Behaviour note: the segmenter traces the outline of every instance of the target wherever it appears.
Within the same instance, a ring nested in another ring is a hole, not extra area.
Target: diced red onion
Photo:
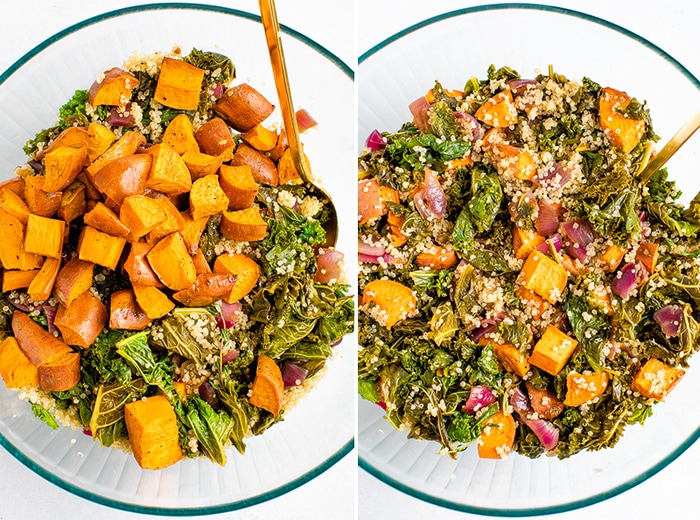
[[[285,387],[299,386],[305,379],[308,373],[307,369],[298,365],[288,361],[285,364],[282,369],[282,375]]]
[[[582,263],[585,263],[587,259],[587,251],[586,247],[576,243],[570,243],[566,245],[566,252],[572,257],[578,260]]]
[[[517,385],[513,390],[510,400],[511,404],[516,412],[526,414],[531,411],[528,397],[524,391]]]
[[[413,116],[415,125],[422,132],[427,134],[430,130],[428,119],[428,112],[431,105],[425,97],[421,97],[409,104],[409,110]]]
[[[212,407],[216,407],[218,404],[218,399],[215,391],[211,384],[207,381],[204,381],[198,388],[198,392],[200,397]]]
[[[59,332],[57,327],[55,326],[54,322],[57,311],[57,308],[47,304],[43,304],[42,308],[45,314],[47,321],[47,330],[52,334]]]
[[[369,255],[360,253],[358,256],[358,261],[361,263],[370,263],[377,264],[384,263],[388,265],[394,265],[395,260],[390,254],[386,253],[382,255]]]
[[[386,410],[386,403],[383,401],[377,401],[376,404],[384,410]]]
[[[223,84],[220,81],[216,81],[211,89],[211,93],[214,98],[215,99],[219,99],[223,96],[224,90]]]
[[[85,428],[82,430],[85,435],[92,437],[92,435],[93,435],[91,430],[87,428]]]
[[[447,205],[447,198],[434,172],[430,169],[426,168],[424,178],[419,190],[414,194],[413,199],[417,210],[423,218],[442,218],[445,213]]]
[[[229,351],[222,357],[222,363],[225,364],[235,361],[239,356],[240,354],[238,350],[234,349],[233,349]]]
[[[386,143],[383,137],[379,131],[375,129],[371,132],[366,141],[366,147],[370,149],[370,151],[375,152],[382,150],[386,147]]]
[[[531,79],[510,79],[506,80],[506,84],[510,87],[510,89],[519,93],[525,88],[529,85],[536,84],[536,81]]]
[[[595,240],[596,234],[591,225],[586,221],[580,218],[576,218],[561,223],[560,227],[560,231],[564,233],[572,242],[579,244],[585,247]]]
[[[485,385],[476,385],[471,388],[469,397],[460,410],[464,413],[473,414],[480,410],[482,410],[497,400],[490,389]]]
[[[536,175],[533,179],[533,183],[538,186],[543,187],[547,189],[557,191],[567,183],[568,183],[571,177],[571,172],[562,167],[559,163],[554,162],[550,168],[545,173]]]
[[[295,115],[300,132],[304,132],[318,125],[318,123],[311,115],[306,109],[303,108],[296,111]]]
[[[226,328],[227,329],[235,326],[239,319],[242,308],[241,302],[227,303],[223,301],[221,303],[221,314],[215,315],[215,321],[217,322],[217,326],[222,329]]]
[[[492,332],[496,329],[496,324],[488,324],[475,329],[471,333],[471,337],[472,341],[477,342],[484,336]]]
[[[136,121],[132,111],[124,108],[116,107],[112,107],[107,117],[106,122],[112,126],[123,127],[133,127],[136,123]]]
[[[550,254],[550,241],[556,252],[560,252],[562,248],[563,242],[561,235],[556,233],[551,236],[544,242],[534,247],[539,251],[545,254]]]
[[[374,256],[380,256],[386,252],[386,245],[379,243],[368,243],[362,240],[358,240],[358,253],[363,254]]]
[[[538,202],[538,213],[535,222],[535,228],[538,234],[546,237],[556,232],[559,227],[558,211],[556,207],[548,201],[543,199]]]
[[[511,396],[511,404],[522,422],[529,427],[538,438],[545,449],[549,451],[557,446],[559,438],[559,429],[552,423],[543,419],[531,419],[527,416],[532,413],[528,397],[519,387],[516,387]]]
[[[653,318],[659,325],[666,336],[675,337],[679,335],[681,323],[683,318],[683,308],[679,305],[669,305],[660,309],[654,313]]]
[[[334,280],[337,281],[341,277],[344,257],[343,253],[335,249],[322,249],[316,260],[317,262],[317,271],[314,280],[319,283],[327,284]]]
[[[477,119],[471,114],[465,112],[461,112],[457,111],[454,114],[457,119],[463,120],[463,126],[471,130],[472,134],[472,140],[476,141],[482,138],[484,133],[482,128]]]
[[[616,274],[613,279],[611,286],[613,292],[622,298],[625,299],[629,298],[630,294],[637,288],[637,278],[638,274],[637,271],[641,268],[633,263],[628,263],[620,269]]]

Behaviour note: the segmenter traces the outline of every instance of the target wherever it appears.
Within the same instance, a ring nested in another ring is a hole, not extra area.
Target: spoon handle
[[[700,126],[700,110],[686,123],[678,131],[659,152],[646,166],[639,176],[641,184],[645,184],[667,161],[693,134]]]
[[[289,80],[280,35],[281,33],[274,0],[259,0],[262,21],[263,25],[280,106],[281,112],[289,146],[296,169],[303,180],[308,183],[309,177],[303,160],[297,123],[295,118]]]

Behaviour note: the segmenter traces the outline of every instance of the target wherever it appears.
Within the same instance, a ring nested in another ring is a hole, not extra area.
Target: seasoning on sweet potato
[[[665,399],[668,393],[680,382],[686,371],[671,366],[655,358],[651,358],[644,363],[633,379],[631,386],[632,391],[636,392],[644,397],[658,401]]]
[[[0,208],[19,220],[21,223],[26,225],[30,212],[29,208],[24,200],[22,196],[13,191],[10,188],[4,187],[0,189]]]
[[[169,198],[165,197],[152,198],[160,207],[163,211],[166,218],[152,229],[148,233],[146,237],[148,242],[152,243],[156,242],[165,236],[172,233],[181,231],[184,227],[184,220],[177,208]]]
[[[446,248],[434,245],[432,247],[421,253],[417,256],[415,261],[418,266],[436,270],[443,269],[448,269],[458,264],[458,258],[451,246]]]
[[[160,240],[146,255],[150,266],[164,285],[169,288],[176,291],[185,289],[193,284],[196,278],[196,270],[193,262],[189,254],[184,240],[180,233],[173,233]]]
[[[518,117],[512,94],[509,90],[505,90],[498,93],[489,99],[475,112],[474,116],[479,120],[494,127],[507,127],[517,123]]]
[[[526,260],[518,277],[518,282],[527,289],[532,291],[553,304],[558,301],[566,285],[568,277],[567,272],[562,266],[546,255],[536,250],[532,250]]]
[[[220,155],[215,156],[192,150],[188,150],[182,155],[182,159],[188,169],[191,180],[193,181],[204,176],[216,174],[223,162],[223,157]]]
[[[527,356],[518,350],[516,346],[511,343],[503,342],[491,342],[494,354],[508,372],[512,372],[523,378],[530,369],[530,364],[528,361]]]
[[[0,262],[5,269],[11,269],[28,270],[38,268],[43,264],[43,258],[39,255],[29,253],[24,250],[24,227],[21,222],[0,208],[0,245]]]
[[[545,242],[545,238],[537,233],[534,229],[524,229],[514,223],[512,227],[512,242],[514,254],[517,259],[522,259],[527,258],[534,249]]]
[[[399,321],[407,318],[415,311],[416,305],[416,298],[412,290],[408,287],[398,282],[380,279],[372,281],[365,286],[362,298],[362,305],[366,307],[369,314],[381,325],[390,328]]]
[[[241,143],[236,150],[231,161],[231,165],[236,166],[246,165],[250,167],[254,179],[257,183],[269,185],[273,187],[279,185],[279,177],[277,168],[272,160],[264,154],[244,143]]]
[[[192,256],[193,263],[194,263],[197,275],[199,275],[212,272],[211,267],[208,262],[201,249],[198,249]]]
[[[69,185],[62,193],[61,201],[58,209],[56,213],[59,218],[69,224],[75,219],[83,215],[87,210],[87,206],[85,194],[86,190],[85,184],[76,180]]]
[[[118,205],[122,203],[123,199],[130,195],[143,194],[145,189],[153,158],[148,154],[138,154],[136,155],[129,155],[113,160],[93,175],[93,181],[96,187],[103,193],[106,198],[111,200]]]
[[[646,129],[646,124],[644,120],[636,120],[625,116],[622,112],[630,103],[631,99],[626,93],[607,87],[602,89],[599,98],[599,121],[605,135],[612,145],[620,149],[625,153],[629,153],[640,141]]]
[[[221,213],[227,210],[229,204],[229,200],[219,183],[219,179],[217,175],[209,175],[196,180],[193,184],[190,194],[190,212],[194,220],[205,217]]]
[[[566,364],[576,348],[578,341],[550,324],[546,328],[539,340],[535,345],[529,359],[530,363],[551,375],[556,376]]]
[[[168,195],[174,195],[187,192],[191,189],[192,179],[187,166],[179,154],[171,147],[166,144],[161,143],[150,147],[147,152],[152,158],[151,167],[145,187],[149,189],[164,193]]]
[[[160,281],[155,273],[150,266],[146,254],[150,251],[152,244],[140,242],[131,242],[129,252],[122,265],[124,271],[133,285],[137,284],[158,287],[164,287]]]
[[[60,147],[83,148],[87,148],[90,140],[88,135],[88,131],[85,127],[71,126],[62,131],[48,146],[37,152],[35,156],[36,160],[40,161],[44,159],[48,153]]]
[[[144,135],[136,131],[128,130],[104,152],[91,163],[86,169],[90,175],[94,175],[111,162],[123,157],[129,156],[134,154],[142,147],[146,144],[146,139]]]
[[[223,299],[228,303],[232,303],[240,300],[253,290],[257,283],[260,277],[260,267],[253,259],[243,254],[237,253],[227,253],[217,257],[214,263],[213,272],[235,276],[236,281],[228,295]]]
[[[259,355],[257,361],[256,374],[251,388],[251,392],[249,400],[250,404],[268,411],[274,415],[278,415],[280,411],[284,392],[284,383],[280,368],[270,357],[263,355]]]
[[[231,160],[236,144],[233,138],[231,131],[225,121],[221,118],[215,117],[203,124],[194,134],[200,148],[200,151],[211,156],[221,156],[224,162]]]
[[[94,342],[107,323],[108,317],[107,309],[100,299],[90,291],[84,291],[73,300],[68,306],[60,305],[56,314],[54,323],[61,333],[64,341],[68,344],[88,349]]]
[[[228,123],[231,127],[240,132],[246,132],[265,120],[274,110],[274,106],[258,91],[246,83],[242,83],[228,88],[214,106],[214,111]]]
[[[654,273],[658,262],[659,254],[658,250],[659,246],[658,244],[646,242],[639,245],[635,258],[635,262],[642,264],[650,275]]]
[[[196,110],[199,104],[201,89],[205,71],[182,60],[165,57],[158,77],[153,100],[168,107],[183,110]]]
[[[144,236],[168,217],[165,211],[157,201],[152,198],[137,194],[128,196],[124,199],[121,205],[119,218],[130,231],[132,237],[136,239]]]
[[[16,338],[9,336],[4,339],[0,345],[0,376],[5,384],[6,388],[23,388],[27,387],[36,388],[39,384],[37,368],[31,362],[20,348]]]
[[[113,236],[86,225],[83,228],[79,238],[78,247],[78,257],[82,260],[103,266],[113,270],[116,269],[124,247],[126,243],[126,238]]]
[[[97,202],[97,204],[83,216],[84,223],[102,232],[118,237],[128,237],[130,229],[120,221],[118,216],[102,202]]]
[[[12,327],[13,333],[22,351],[35,367],[39,366],[53,357],[65,352],[73,352],[68,345],[43,328],[26,314],[20,311],[14,311],[12,319]]]
[[[12,270],[4,269],[2,272],[2,292],[7,292],[18,289],[28,288],[32,281],[37,275],[39,273],[39,269],[24,270]]]
[[[134,75],[117,67],[113,67],[103,73],[101,77],[93,83],[88,91],[88,101],[94,108],[101,105],[124,106],[129,102],[132,90],[138,85],[139,81]]]
[[[69,260],[59,271],[56,280],[54,284],[53,295],[61,305],[68,306],[80,295],[88,290],[92,285],[94,269],[94,264],[75,257]]]
[[[146,285],[135,283],[132,286],[136,300],[139,306],[145,313],[148,318],[152,320],[160,318],[164,316],[169,312],[174,309],[175,305],[166,294],[156,287],[151,285]]]
[[[43,189],[45,182],[45,176],[34,175],[25,178],[25,186],[24,199],[31,213],[42,216],[49,217],[53,216],[60,206],[62,196],[62,192],[47,192]]]
[[[124,408],[124,416],[130,443],[134,456],[141,468],[152,470],[158,470],[169,466],[181,460],[183,456],[179,441],[179,431],[175,413],[167,398],[161,394],[127,403]]]
[[[267,233],[267,223],[261,216],[258,206],[252,206],[248,208],[236,211],[228,211],[223,213],[220,225],[220,230],[223,236],[232,240],[249,242],[263,240]]]
[[[277,143],[278,137],[277,133],[273,130],[269,129],[262,125],[258,124],[248,131],[242,134],[241,133],[241,138],[251,146],[260,151],[268,151],[275,147]]]
[[[168,145],[174,149],[178,154],[182,155],[189,151],[195,152],[199,152],[199,146],[194,136],[194,129],[190,118],[185,114],[179,114],[168,125],[163,134],[162,143]]]
[[[62,146],[46,154],[44,161],[45,171],[45,182],[42,189],[47,192],[53,192],[60,191],[67,187],[77,176],[87,163],[88,159],[87,147],[77,148]]]
[[[185,242],[188,251],[191,256],[199,250],[199,241],[203,232],[207,225],[210,216],[200,217],[194,220],[189,210],[180,212],[184,224],[180,233]]]
[[[507,415],[499,411],[485,421],[485,426],[477,442],[477,447],[479,458],[498,459],[504,459],[511,453],[515,437],[516,426],[512,415]]]
[[[71,389],[77,385],[80,380],[80,354],[72,352],[63,352],[41,364],[37,368],[39,384],[40,388],[51,391],[66,391]]]
[[[219,182],[222,189],[229,199],[229,209],[234,210],[240,210],[252,206],[260,186],[255,181],[250,167],[246,165],[238,166],[233,166],[222,164],[219,170]]]
[[[572,372],[567,374],[566,383],[567,381],[567,390],[564,402],[565,406],[577,407],[590,402],[603,394],[608,385],[609,377],[607,372],[596,372],[586,371],[582,373]]]
[[[123,289],[112,293],[110,298],[109,313],[109,327],[113,329],[120,329],[137,331],[145,329],[151,322],[143,309],[139,306],[134,293],[133,289]]]
[[[230,294],[237,280],[236,276],[225,273],[204,273],[197,276],[194,284],[190,287],[174,293],[173,298],[187,307],[205,307],[210,305],[217,301],[225,298]]]
[[[113,131],[105,126],[94,122],[88,124],[87,133],[87,148],[88,158],[91,163],[108,150],[110,146],[117,138]]]
[[[64,235],[66,225],[64,221],[30,214],[26,225],[25,234],[24,248],[26,252],[54,258],[60,258],[63,249]]]
[[[58,274],[60,266],[60,259],[52,258],[46,258],[42,266],[37,274],[32,280],[27,290],[30,299],[36,302],[48,300],[52,293],[54,284]]]

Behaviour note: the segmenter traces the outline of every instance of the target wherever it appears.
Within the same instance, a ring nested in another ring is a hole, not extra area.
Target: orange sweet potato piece
[[[512,372],[523,378],[530,369],[530,363],[529,363],[526,355],[519,351],[517,347],[510,343],[497,343],[492,341],[491,343],[494,348],[494,354],[508,372]]]
[[[219,172],[219,184],[229,200],[229,209],[234,210],[240,210],[252,206],[259,188],[253,176],[251,168],[247,165],[239,166],[221,165]]]
[[[58,209],[56,213],[58,217],[68,224],[77,218],[83,215],[87,210],[87,206],[85,194],[87,190],[84,183],[77,181],[73,181],[62,193],[61,201]]]
[[[177,59],[167,57],[163,60],[154,95],[154,100],[168,107],[183,110],[196,110],[199,104],[201,90],[205,71],[195,66]]]
[[[39,269],[25,270],[8,270],[6,269],[2,271],[2,292],[8,292],[14,290],[28,287],[39,272]]]
[[[415,260],[417,265],[420,267],[428,268],[436,270],[450,268],[456,265],[458,261],[457,255],[451,247],[446,248],[434,245],[432,247],[418,255]]]
[[[94,122],[88,124],[87,133],[87,145],[88,161],[93,162],[100,156],[109,149],[110,145],[117,139],[113,131],[105,126]]]
[[[24,193],[25,189],[24,184],[24,178],[20,177],[13,177],[13,178],[0,182],[0,189],[7,189],[19,196],[24,200]]]
[[[74,345],[84,348],[89,348],[94,342],[107,323],[108,317],[107,309],[100,299],[90,291],[84,291],[71,302],[68,306],[60,305],[55,316],[55,325],[61,332],[64,341],[70,345]]]
[[[76,182],[79,182],[85,185],[85,198],[89,201],[95,201],[102,200],[103,196],[101,192],[97,188],[94,183],[90,174],[89,175],[85,169],[76,177]],[[92,207],[88,206],[88,211]]]
[[[270,151],[277,143],[278,136],[275,131],[267,128],[260,124],[258,124],[248,131],[242,134],[241,138],[251,146],[260,151]]]
[[[85,127],[70,126],[62,131],[49,145],[36,153],[35,158],[40,161],[50,152],[60,147],[83,148],[83,147],[87,148],[89,142],[88,131]]]
[[[655,358],[647,360],[635,376],[631,385],[632,390],[649,399],[660,400],[665,399],[668,393],[680,382],[686,371],[671,366]]]
[[[132,287],[139,307],[144,310],[147,317],[151,320],[161,318],[174,309],[175,305],[166,294],[157,288],[151,285],[133,284]]]
[[[495,160],[495,166],[501,174],[511,175],[517,179],[522,180],[532,180],[537,173],[535,164],[532,155],[525,149],[505,144],[496,144],[493,153]]]
[[[194,134],[200,149],[204,153],[213,156],[221,156],[224,162],[231,160],[236,145],[231,132],[228,126],[222,118],[215,117],[203,124]]]
[[[174,410],[166,397],[161,394],[127,403],[124,408],[124,417],[133,454],[140,467],[144,469],[157,470],[170,466],[181,460],[183,456],[179,441],[179,434],[176,416]]]
[[[51,258],[47,258],[37,274],[32,280],[27,290],[30,299],[36,302],[48,300],[51,295],[55,281],[59,271],[60,265],[60,259]]]
[[[0,245],[0,262],[5,269],[11,269],[28,270],[41,267],[43,260],[41,256],[29,253],[24,250],[24,227],[21,222],[0,208]]]
[[[49,217],[55,214],[60,206],[62,196],[62,192],[47,192],[43,189],[45,182],[45,177],[41,176],[29,176],[25,178],[25,186],[24,199],[30,211],[37,215]]]
[[[577,407],[590,402],[603,394],[608,385],[609,377],[607,372],[598,372],[584,371],[583,373],[571,372],[567,374],[567,390],[564,402],[565,406]]]
[[[151,167],[145,187],[149,189],[161,192],[170,195],[174,195],[188,192],[191,188],[192,180],[187,166],[178,153],[171,147],[166,144],[160,143],[149,148],[147,153],[152,157]]]
[[[539,340],[535,345],[529,359],[529,363],[537,367],[551,375],[556,376],[566,364],[576,348],[578,344],[577,340],[571,337],[552,325],[547,325],[546,329]]]
[[[126,242],[125,238],[107,234],[90,226],[84,226],[79,237],[78,250],[78,257],[82,260],[103,266],[113,270],[116,269]]]
[[[94,175],[111,162],[123,157],[129,156],[134,154],[142,147],[146,145],[146,139],[144,135],[135,131],[130,130],[123,133],[121,137],[115,142],[104,152],[91,163],[86,169],[90,175]]]
[[[416,305],[416,298],[412,290],[398,282],[390,280],[374,280],[366,285],[363,292],[362,305],[368,307],[370,315],[380,324],[389,328],[399,321],[408,317],[415,311]]]
[[[0,208],[17,219],[23,224],[26,225],[30,212],[29,208],[24,200],[22,196],[13,191],[9,187],[0,188]],[[22,190],[24,185],[22,184]]]
[[[201,249],[198,249],[194,255],[192,255],[192,259],[194,263],[197,275],[198,276],[202,274],[208,273],[212,273],[211,267],[208,262]]]
[[[77,385],[80,380],[80,354],[72,352],[64,352],[50,359],[38,366],[37,370],[40,388],[51,391],[66,391],[71,389]]]
[[[120,221],[118,216],[102,202],[98,202],[93,208],[84,215],[84,223],[102,232],[118,237],[128,237],[130,229]]]
[[[535,230],[521,228],[517,224],[513,224],[512,229],[512,242],[514,253],[516,258],[521,259],[525,258],[538,246],[545,242],[545,238],[537,234]]]
[[[219,179],[217,175],[209,175],[196,180],[192,185],[192,189],[190,193],[190,212],[194,221],[200,218],[222,213],[228,209],[229,200],[219,183]]]
[[[257,183],[275,186],[279,185],[279,176],[277,168],[272,160],[260,151],[256,150],[245,143],[241,143],[236,150],[231,161],[231,165],[236,166],[246,165],[250,167],[254,179]]]
[[[477,442],[477,447],[479,458],[500,459],[504,459],[511,453],[515,437],[516,425],[512,415],[507,415],[502,412],[498,412],[485,421],[485,426]]]
[[[14,311],[12,319],[12,329],[15,337],[22,351],[36,368],[54,357],[63,353],[67,353],[72,352],[69,346],[65,343],[57,338],[31,319],[28,315],[20,311]]]
[[[560,415],[565,409],[564,403],[556,396],[555,392],[547,388],[541,389],[536,388],[529,380],[526,383],[527,392],[531,407],[538,417],[542,419],[549,420],[553,419]]]
[[[168,217],[165,211],[157,201],[152,198],[139,194],[127,196],[121,205],[119,218],[125,226],[129,228],[132,237],[137,239],[145,235]]]
[[[109,328],[116,329],[132,330],[136,331],[145,329],[151,323],[151,319],[147,316],[143,309],[139,306],[134,293],[133,289],[123,289],[112,293],[110,299]]]
[[[285,129],[281,128],[278,132],[277,141],[274,147],[267,152],[267,154],[273,162],[278,162],[284,152],[289,146],[287,135]]]
[[[60,270],[55,281],[53,294],[56,299],[61,305],[68,306],[80,295],[85,292],[92,286],[94,267],[93,263],[84,261],[74,256]]]
[[[273,359],[264,355],[259,355],[257,361],[256,375],[251,388],[251,394],[249,400],[250,404],[268,411],[274,415],[278,415],[281,409],[283,395],[284,393],[284,383],[280,369]]]
[[[110,162],[93,175],[93,181],[95,185],[105,197],[118,205],[129,195],[143,194],[145,189],[153,158],[148,154],[138,154],[121,157]]]
[[[179,114],[168,125],[163,134],[162,143],[168,145],[174,149],[178,154],[182,155],[189,151],[195,152],[199,152],[199,146],[194,136],[194,129],[191,121],[186,114]]]
[[[180,212],[184,224],[181,233],[187,247],[188,252],[192,255],[196,253],[199,248],[199,241],[203,232],[207,225],[209,218],[208,216],[193,219],[189,210]]]
[[[525,310],[535,319],[539,319],[542,315],[551,305],[549,302],[538,295],[522,286],[518,286],[514,293],[521,298],[525,303]]]
[[[252,206],[248,208],[236,211],[228,211],[223,213],[220,225],[220,230],[223,236],[232,240],[249,242],[262,240],[266,236],[267,230],[267,222],[261,217],[258,206]]]
[[[528,256],[518,277],[518,282],[527,289],[534,292],[551,303],[556,303],[559,299],[566,286],[568,277],[566,270],[552,259],[546,255],[534,249]]]
[[[494,127],[508,127],[517,123],[517,110],[514,104],[512,93],[508,89],[498,93],[485,102],[474,114],[477,119],[485,123]]]
[[[9,336],[4,339],[0,345],[0,376],[4,382],[7,388],[11,388],[38,387],[39,384],[37,368],[30,361],[20,348],[16,338]]]
[[[279,181],[279,185],[290,184],[300,184],[303,182],[298,172],[292,156],[291,149],[287,148],[283,153],[279,160],[277,165]],[[303,159],[307,168],[307,171],[310,171],[310,165],[307,157],[303,154]]]
[[[603,267],[606,271],[611,272],[615,271],[620,264],[626,252],[626,250],[617,245],[613,244],[606,249],[601,255],[599,259]]]
[[[46,154],[44,161],[45,169],[45,182],[42,189],[47,192],[53,192],[60,191],[67,187],[77,176],[87,163],[88,159],[87,147],[76,148],[61,146]]]
[[[223,158],[221,155],[215,156],[192,150],[188,150],[182,155],[182,159],[188,170],[191,180],[193,181],[204,176],[216,174],[223,162]]]
[[[387,213],[387,223],[389,227],[389,233],[388,237],[391,245],[394,247],[400,247],[406,244],[408,240],[407,236],[403,234],[402,229],[406,219],[406,215],[398,215],[389,210]]]
[[[129,102],[132,90],[137,86],[139,82],[137,78],[130,73],[119,68],[114,67],[104,72],[101,78],[100,78],[93,83],[88,91],[88,101],[94,108],[101,105],[124,106]]]
[[[194,284],[190,287],[174,293],[173,298],[187,307],[205,307],[225,298],[230,294],[237,280],[236,276],[224,273],[204,273],[197,276]]]
[[[164,285],[169,288],[176,291],[188,288],[196,281],[196,270],[184,240],[180,233],[173,233],[160,240],[146,255],[150,266]]]
[[[155,273],[152,269],[147,259],[147,254],[153,245],[141,242],[131,242],[129,253],[122,265],[122,266],[133,286],[134,285],[145,285],[159,287],[163,286]]]
[[[378,181],[373,178],[358,181],[358,219],[360,224],[371,223],[376,219],[388,213],[387,201],[397,203],[400,201],[398,192],[391,188],[380,185]]]
[[[228,295],[222,299],[228,303],[232,303],[240,300],[253,290],[259,279],[261,271],[259,265],[252,259],[244,254],[234,253],[227,253],[216,258],[213,269],[214,273],[230,275],[236,277],[236,281]]]
[[[636,255],[635,261],[642,264],[646,269],[649,274],[653,274],[657,265],[659,256],[658,249],[659,248],[658,244],[652,243],[644,243],[639,245]]]
[[[245,83],[228,88],[214,106],[214,112],[224,119],[231,127],[240,132],[247,132],[265,120],[274,111],[274,107],[259,91]]]
[[[24,248],[26,252],[54,258],[60,258],[62,251],[64,239],[65,225],[65,221],[30,214],[26,226]]]
[[[626,93],[607,87],[601,90],[599,101],[599,120],[604,133],[612,145],[620,149],[625,153],[629,153],[638,144],[646,129],[646,124],[644,120],[637,120],[626,117],[620,111],[625,109],[629,104],[631,99]]]
[[[147,235],[147,241],[150,243],[156,242],[168,234],[181,231],[184,226],[184,220],[177,208],[169,198],[165,197],[159,197],[154,199],[153,199],[161,208],[165,215],[165,219],[153,228]]]

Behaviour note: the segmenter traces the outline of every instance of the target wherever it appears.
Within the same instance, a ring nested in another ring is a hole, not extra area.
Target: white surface
[[[0,447],[0,520],[37,520],[68,517],[119,520],[151,517],[112,509],[74,496],[39,477],[24,466],[5,450]],[[91,2],[76,0],[28,0],[13,3],[11,7],[4,5],[0,35],[0,72],[5,70],[33,47],[64,28],[101,13],[132,5],[148,3],[128,0]],[[301,487],[271,501],[239,511],[210,516],[206,518],[295,519],[303,517],[313,520],[330,517],[346,520],[355,517],[356,456],[351,453],[330,469]],[[280,22],[306,35],[351,65],[355,62],[353,20],[354,14],[353,5],[339,0],[294,0],[277,2]],[[256,0],[233,0],[217,3],[229,7],[256,13],[258,9]]]
[[[539,2],[584,12],[610,21],[641,35],[667,52],[687,67],[696,77],[700,77],[700,57],[697,52],[700,41],[697,30],[700,23],[700,9],[695,1],[662,2],[645,0],[600,0],[585,2],[551,0]],[[693,519],[700,517],[696,504],[698,465],[700,461],[700,441],[696,443],[677,460],[655,476],[621,495],[579,510],[542,517],[551,520],[571,520],[597,518],[635,519],[640,520],[663,518]],[[460,8],[495,2],[473,2],[457,1],[427,2],[423,0],[357,0],[358,12],[358,54],[362,54],[386,38],[411,25],[441,13]],[[414,519],[438,518],[443,519],[482,519],[487,517],[452,511],[423,502],[394,489],[361,470],[358,476],[359,519],[389,518]],[[472,42],[465,33],[465,45],[459,52],[486,52],[489,42]],[[599,58],[614,61],[614,49],[610,49],[610,54]],[[689,116],[700,107],[688,107]],[[440,41],[435,41],[435,50],[439,53]],[[493,33],[496,39],[498,32],[496,28]],[[699,134],[692,139],[700,139]]]

